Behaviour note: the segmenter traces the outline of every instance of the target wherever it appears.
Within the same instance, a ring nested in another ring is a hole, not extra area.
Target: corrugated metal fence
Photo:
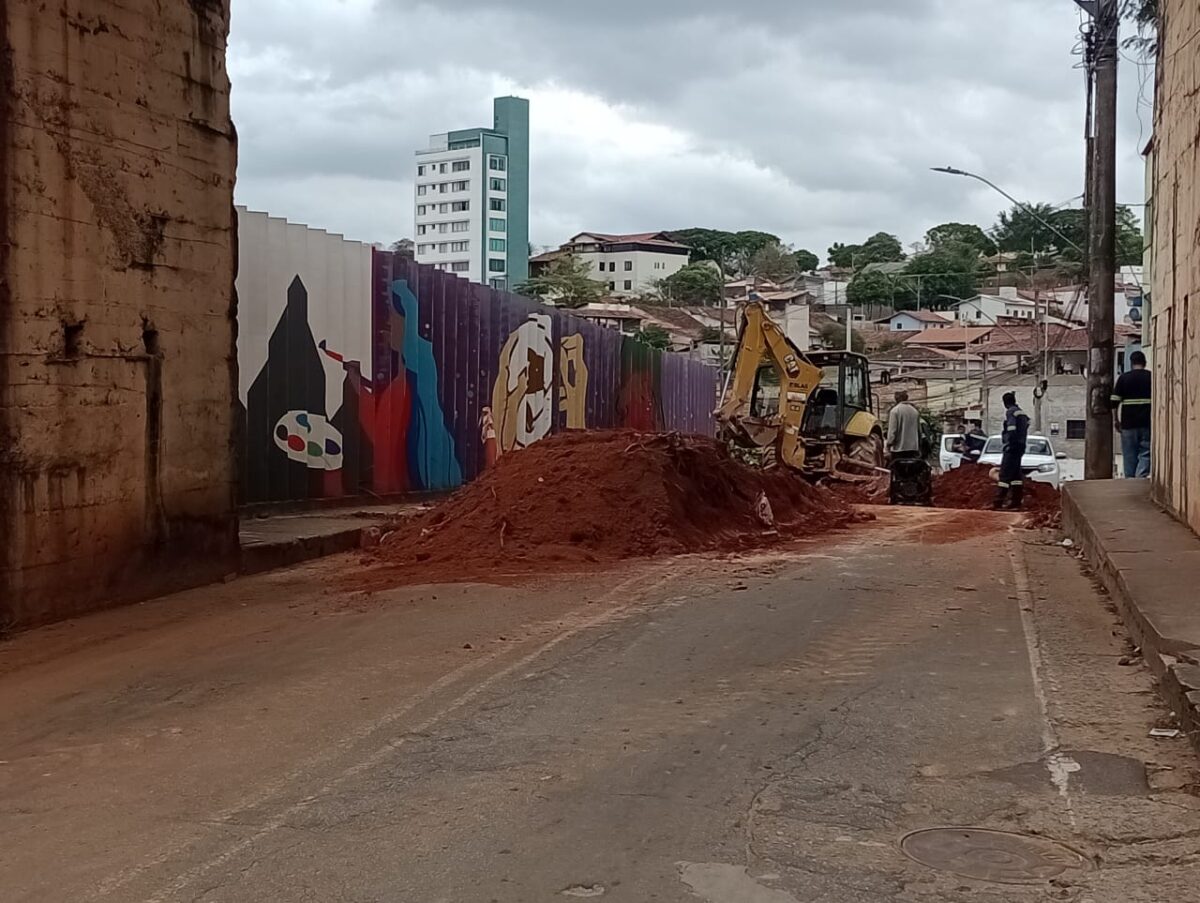
[[[271,266],[274,289],[265,288],[253,271],[269,265],[242,250],[244,284],[255,288],[239,293],[239,320],[274,326],[243,331],[238,341],[265,345],[239,354],[243,362],[265,360],[258,372],[244,374],[246,420],[243,501],[255,502],[452,489],[477,476],[499,457],[561,430],[627,427],[713,435],[717,371],[682,356],[662,352],[560,310],[474,284],[390,252],[374,251],[370,259],[371,298],[312,296],[301,278]],[[350,335],[336,349],[309,327],[311,313],[326,305],[356,305],[370,305],[370,334],[361,341]],[[326,240],[352,246],[336,235]]]

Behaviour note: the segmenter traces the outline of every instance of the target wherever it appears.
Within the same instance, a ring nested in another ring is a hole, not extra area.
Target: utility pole
[[[1114,374],[1114,327],[1116,144],[1117,71],[1119,12],[1119,0],[1097,0],[1091,35],[1094,41],[1095,89],[1091,198],[1089,221],[1089,316],[1088,396],[1086,418],[1085,479],[1110,479],[1113,475],[1113,418],[1111,397]]]

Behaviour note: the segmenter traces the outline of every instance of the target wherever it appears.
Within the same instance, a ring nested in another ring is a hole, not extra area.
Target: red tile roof
[[[590,237],[602,243],[629,243],[648,244],[676,248],[688,248],[683,244],[670,240],[664,231],[642,233],[616,234],[593,232],[582,232],[573,237],[567,244],[570,245],[579,242],[581,238]]]
[[[990,334],[995,331],[993,327],[948,327],[945,328],[925,330],[914,335],[905,341],[906,345],[912,346],[927,345],[957,345],[972,344],[986,340]]]

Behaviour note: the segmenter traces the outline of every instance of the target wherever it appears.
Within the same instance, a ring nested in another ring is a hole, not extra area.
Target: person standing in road
[[[888,415],[887,446],[891,459],[895,460],[920,457],[920,416],[918,411],[908,400],[908,393],[902,390],[895,393],[895,404]]]
[[[1144,353],[1139,350],[1132,353],[1129,358],[1131,369],[1118,378],[1111,397],[1112,403],[1120,408],[1119,417],[1114,418],[1116,429],[1120,433],[1124,476],[1128,478],[1146,478],[1150,476],[1151,454],[1151,401],[1152,379]]]
[[[1027,443],[1029,422],[1029,418],[1020,408],[1017,403],[1015,393],[1010,391],[1004,394],[1002,398],[1006,411],[1002,439],[1002,454],[996,496],[993,507],[999,509],[1004,506],[1006,499],[1010,499],[1009,508],[1020,509],[1023,496],[1023,474],[1021,466]]]

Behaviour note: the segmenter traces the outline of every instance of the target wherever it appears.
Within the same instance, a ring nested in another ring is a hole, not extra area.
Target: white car
[[[1022,471],[1026,479],[1047,483],[1059,489],[1061,479],[1059,461],[1067,458],[1063,452],[1056,454],[1050,441],[1044,436],[1028,435],[1026,445],[1026,450],[1021,463]],[[1002,436],[996,435],[989,438],[978,463],[984,465],[998,467],[1001,462],[1003,443]]]
[[[962,438],[963,434],[959,433],[951,434],[942,434],[939,450],[939,461],[940,469],[944,472],[957,468],[962,462],[962,454],[953,450],[955,446]]]
[[[965,437],[962,433],[948,433],[942,435],[939,448],[939,465],[942,473],[956,468],[963,462],[963,454],[954,450],[956,445]]]

